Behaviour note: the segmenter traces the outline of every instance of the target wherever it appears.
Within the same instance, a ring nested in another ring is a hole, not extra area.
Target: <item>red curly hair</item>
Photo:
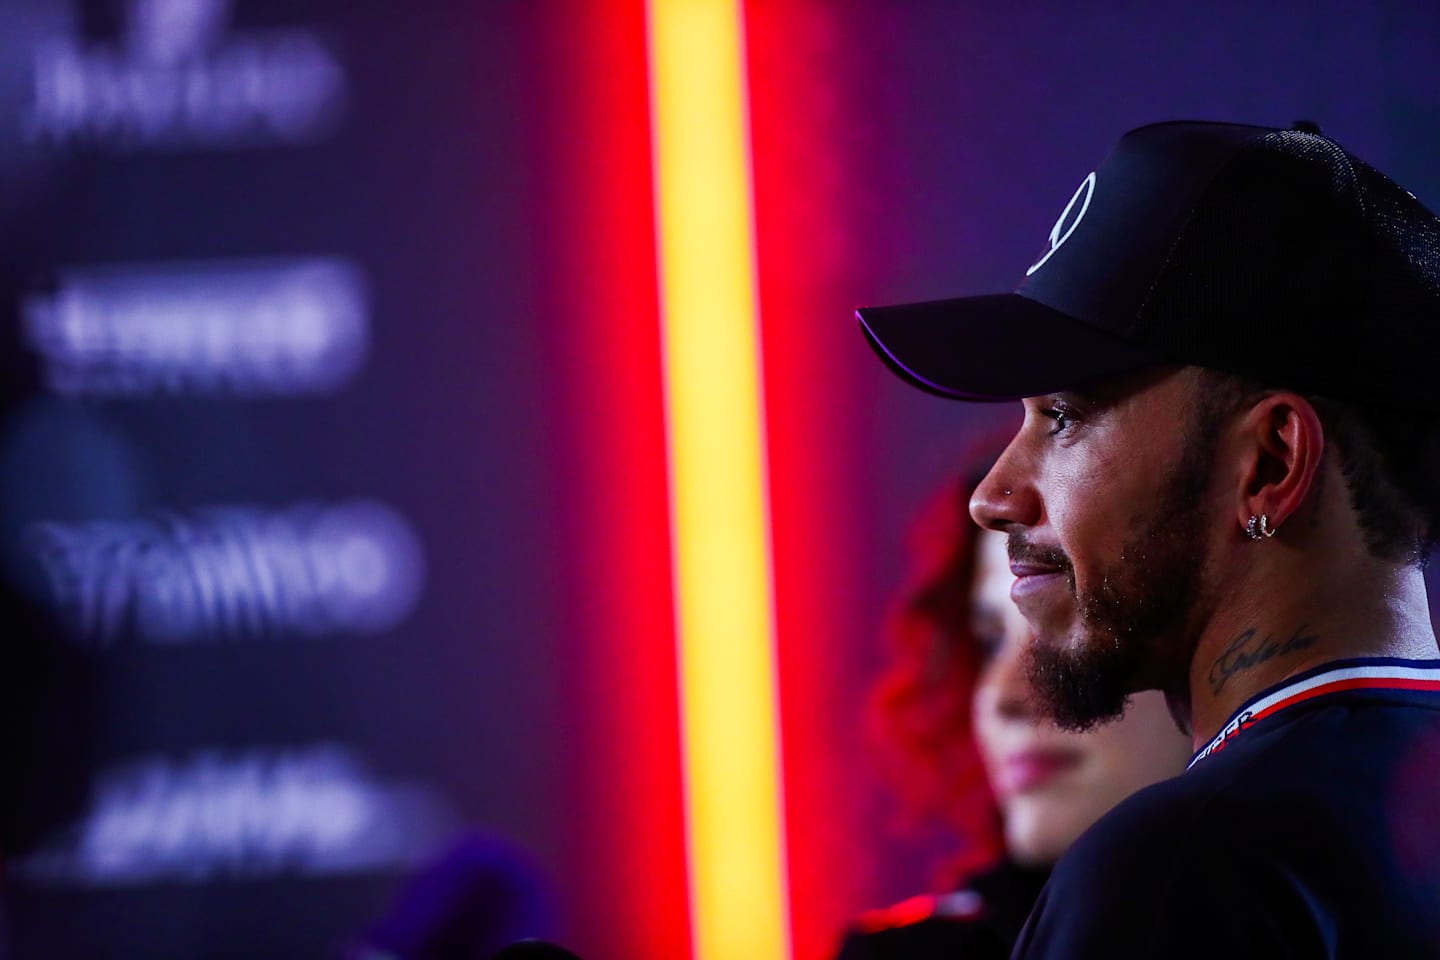
[[[993,865],[1004,853],[999,810],[991,791],[972,727],[972,701],[982,661],[971,627],[971,594],[976,572],[977,529],[968,514],[969,499],[995,459],[995,443],[987,442],[971,468],[940,494],[922,514],[912,536],[914,561],[909,584],[890,616],[887,629],[889,664],[871,691],[870,724],[882,758],[912,818],[939,821],[955,831],[962,842],[961,854],[950,867],[963,876]]]

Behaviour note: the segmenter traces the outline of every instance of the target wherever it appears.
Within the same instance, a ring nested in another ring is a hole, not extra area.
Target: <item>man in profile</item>
[[[1178,121],[1131,130],[1074,193],[1015,293],[859,310],[861,325],[880,357],[913,385],[958,400],[1024,400],[1025,422],[970,504],[977,522],[1008,535],[1015,599],[1036,633],[1028,670],[1041,705],[1064,726],[1081,729],[1120,715],[1130,692],[1159,688],[1198,752],[1185,774],[1139,793],[1107,815],[1062,858],[1016,949],[1016,957],[1440,957],[1440,667],[1421,570],[1435,531],[1440,435],[1434,365],[1440,357],[1440,221],[1411,195],[1305,123],[1292,130]]]

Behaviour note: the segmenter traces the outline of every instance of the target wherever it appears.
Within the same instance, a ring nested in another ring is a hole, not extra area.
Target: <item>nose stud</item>
[[[1003,493],[1006,496],[1011,496],[1013,491],[1009,488],[1004,488]]]

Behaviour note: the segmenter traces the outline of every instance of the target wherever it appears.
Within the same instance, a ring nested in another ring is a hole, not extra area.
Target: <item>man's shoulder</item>
[[[1232,882],[1240,875],[1256,877],[1284,860],[1297,826],[1291,805],[1271,799],[1305,787],[1276,773],[1285,765],[1275,763],[1262,751],[1191,770],[1136,792],[1099,819],[1063,856],[1052,877],[1052,892],[1073,904],[1088,904],[1097,916],[1116,909],[1152,908],[1157,915],[1179,909],[1196,898],[1221,899],[1244,892]]]
[[[1182,849],[1193,847],[1198,839],[1203,841],[1216,825],[1228,819],[1227,810],[1237,804],[1229,777],[1218,782],[1215,778],[1182,775],[1148,786],[1127,798],[1100,818],[1071,848],[1062,859],[1056,873],[1066,868],[1089,875],[1097,866],[1104,865],[1111,874],[1151,883],[1161,874],[1173,867]],[[1214,850],[1209,843],[1200,843],[1201,850]]]
[[[1374,808],[1377,820],[1384,820],[1382,805],[1394,803],[1397,783],[1420,779],[1440,789],[1440,713],[1435,704],[1369,703],[1341,700],[1303,713],[1292,722],[1263,731],[1198,762],[1183,774],[1140,790],[1109,811],[1073,846],[1076,861],[1138,868],[1157,861],[1157,868],[1182,853],[1191,868],[1210,860],[1242,858],[1280,845],[1293,832],[1309,836],[1326,829],[1354,833],[1356,810]],[[1302,823],[1295,818],[1297,805],[1306,811]]]
[[[1433,816],[1433,797],[1440,794],[1440,720],[1431,706],[1347,696],[1293,715],[1286,722],[1255,728],[1178,777],[1144,789],[1101,818],[1061,860],[1023,936],[1017,957],[1070,957],[1075,944],[1085,944],[1085,955],[1152,956],[1216,956],[1234,948],[1255,956],[1254,944],[1273,945],[1276,955],[1311,955],[1342,930],[1356,942],[1389,945],[1378,955],[1435,956],[1440,937],[1440,860],[1418,852],[1440,849],[1440,824]]]
[[[1246,805],[1231,783],[1183,775],[1146,788],[1115,807],[1079,839],[1061,859],[1017,946],[1016,957],[1131,956],[1212,957],[1243,949],[1240,955],[1259,956],[1250,947],[1311,945],[1315,934],[1307,922],[1304,893],[1291,887],[1280,862],[1253,840],[1261,831],[1249,817],[1254,809]]]

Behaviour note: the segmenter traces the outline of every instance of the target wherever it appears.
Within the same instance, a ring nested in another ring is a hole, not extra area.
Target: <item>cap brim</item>
[[[1012,293],[857,309],[856,316],[870,344],[892,370],[916,387],[947,398],[978,401],[1013,400],[1087,386],[1167,362],[1160,356],[1103,332],[1028,297]]]

